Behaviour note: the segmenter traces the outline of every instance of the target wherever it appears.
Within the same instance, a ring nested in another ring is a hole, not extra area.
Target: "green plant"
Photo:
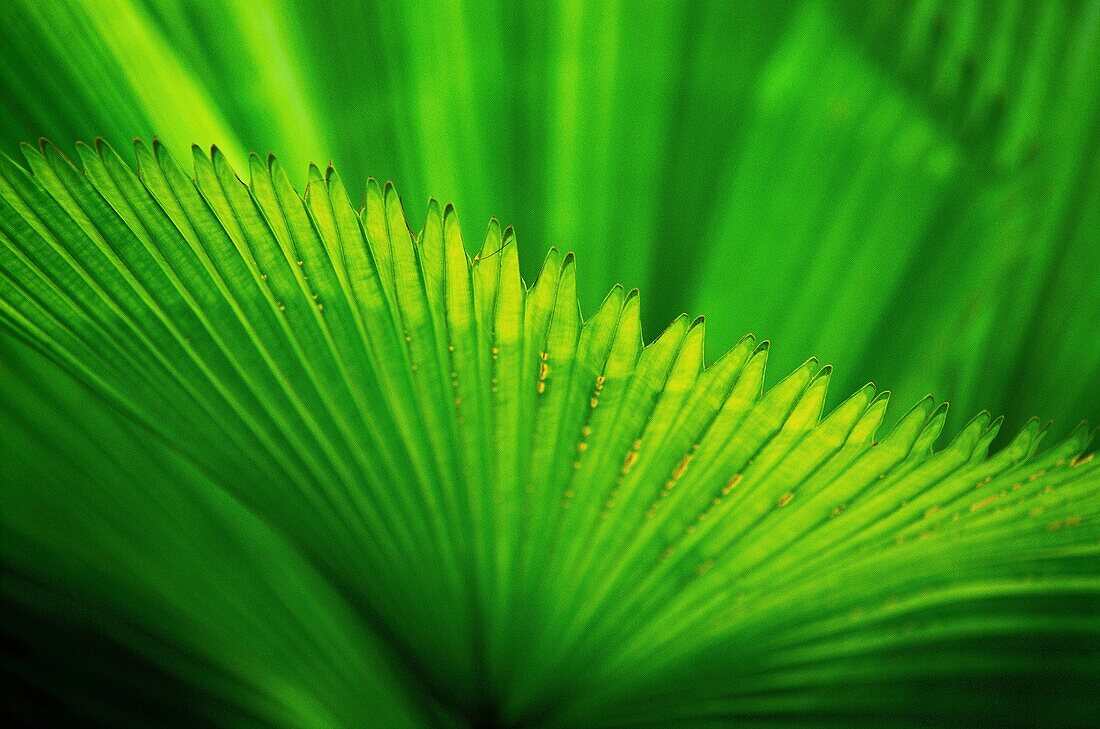
[[[551,250],[530,288],[521,279],[515,234],[492,223],[476,257],[468,256],[454,209],[430,203],[422,232],[411,233],[394,187],[368,183],[362,213],[352,206],[335,171],[312,168],[302,197],[274,158],[251,157],[245,185],[221,153],[195,151],[193,178],[177,166],[164,146],[136,144],[137,174],[106,145],[78,146],[79,168],[50,146],[25,148],[28,170],[4,160],[0,184],[0,322],[45,356],[13,348],[5,360],[2,594],[23,657],[10,666],[31,687],[63,693],[74,713],[112,726],[164,722],[267,726],[624,726],[1083,725],[1096,717],[1089,686],[1097,679],[1099,474],[1084,427],[1044,451],[1039,421],[1030,421],[1005,449],[986,457],[1000,424],[984,412],[936,451],[947,408],[923,399],[880,438],[887,396],[868,384],[824,416],[831,369],[811,360],[765,391],[766,344],[747,336],[712,363],[704,356],[702,319],[679,318],[644,348],[637,292],[615,287],[589,316],[581,317],[574,257]]]
[[[0,600],[5,713],[38,726],[1056,726],[1100,725],[1091,695],[1100,680],[1099,474],[1081,418],[1100,419],[1100,243],[1100,0],[867,0],[512,3],[478,0],[10,0],[0,3],[0,152],[33,138],[106,140],[78,148],[75,165],[47,142],[0,163]],[[478,227],[493,213],[517,227],[462,239],[454,209],[425,199],[451,200]],[[362,182],[371,174],[398,182],[422,231],[412,234],[393,186]],[[966,414],[985,406],[1005,417],[948,418],[930,390]],[[136,167],[115,155],[138,136]],[[893,387],[895,408],[868,378]],[[273,149],[281,164],[247,154]]]
[[[989,407],[1014,432],[1034,415],[1052,419],[1060,436],[1081,419],[1100,420],[1100,345],[1092,315],[1100,306],[1098,120],[1100,116],[1100,2],[872,0],[504,3],[493,0],[445,0],[432,8],[402,0],[9,0],[0,9],[0,142],[10,155],[18,143],[46,136],[64,144],[101,135],[117,149],[155,134],[179,157],[193,144],[217,144],[240,169],[249,150],[276,151],[298,187],[309,164],[334,160],[358,200],[367,174],[395,181],[418,213],[430,194],[455,203],[469,222],[497,215],[520,231],[522,272],[530,279],[551,244],[577,251],[586,268],[578,296],[590,311],[615,282],[646,292],[643,328],[650,339],[683,310],[707,313],[710,340],[724,350],[747,330],[775,340],[773,370],[787,372],[811,353],[837,365],[837,393],[880,380],[908,403],[932,391],[966,413]]]

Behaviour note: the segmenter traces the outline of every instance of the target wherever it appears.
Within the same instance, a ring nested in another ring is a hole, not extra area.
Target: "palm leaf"
[[[189,176],[161,144],[136,144],[136,173],[105,144],[78,147],[79,166],[51,146],[25,148],[26,168],[5,159],[0,182],[0,323],[41,354],[11,349],[4,382],[3,599],[29,658],[6,667],[37,690],[68,692],[73,713],[111,724],[135,717],[126,702],[136,689],[160,712],[187,686],[201,720],[224,725],[510,725],[555,726],[802,725],[1085,724],[1093,711],[1086,689],[1098,676],[1100,582],[1096,574],[1100,479],[1085,427],[1043,450],[1044,427],[1032,420],[1002,450],[986,455],[1001,425],[982,412],[938,449],[947,407],[924,398],[881,435],[888,396],[869,384],[832,409],[826,405],[832,370],[812,358],[771,387],[763,386],[769,347],[749,335],[712,363],[704,352],[704,321],[681,316],[644,347],[638,292],[614,287],[590,316],[581,316],[575,258],[551,249],[531,286],[523,282],[515,233],[492,222],[477,256],[468,256],[454,208],[430,202],[421,233],[412,234],[395,188],[369,181],[361,208],[354,209],[335,170],[312,167],[300,196],[277,160],[251,156],[245,184],[222,153],[195,151]],[[111,645],[120,678],[94,691],[51,659],[59,624],[90,646]]]
[[[1090,318],[1099,305],[1097,215],[1100,3],[840,1],[805,3],[574,3],[541,7],[493,2],[447,2],[427,13],[418,3],[273,0],[173,3],[156,0],[14,0],[0,10],[4,52],[0,53],[0,138],[10,147],[41,135],[70,140],[102,135],[117,147],[156,134],[179,156],[195,141],[217,144],[239,168],[248,149],[279,149],[295,183],[310,161],[332,159],[355,181],[370,173],[397,180],[415,202],[434,194],[454,201],[475,221],[497,213],[523,231],[523,274],[533,279],[537,262],[555,242],[575,247],[588,269],[578,296],[591,310],[615,281],[647,291],[644,331],[650,338],[682,310],[707,311],[711,339],[724,349],[750,328],[783,344],[771,356],[779,371],[792,370],[804,352],[814,351],[838,364],[838,391],[849,392],[873,376],[890,382],[905,402],[933,389],[966,412],[992,406],[1015,431],[1035,412],[1054,418],[1061,434],[1081,418],[1100,419],[1100,349]]]

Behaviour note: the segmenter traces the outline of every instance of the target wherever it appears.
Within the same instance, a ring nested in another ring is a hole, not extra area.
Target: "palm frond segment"
[[[310,632],[309,646],[282,647],[283,631],[261,642],[273,651],[298,650],[335,673],[354,670],[332,654],[350,630],[362,671],[396,672],[371,690],[410,722],[409,702],[435,705],[429,716],[554,726],[658,726],[800,716],[818,722],[1018,719],[1022,704],[1011,688],[1023,681],[1059,698],[1061,716],[1084,717],[1087,700],[1066,689],[1096,678],[1095,660],[1065,656],[1052,674],[1046,649],[1098,643],[1100,470],[1087,455],[1088,428],[1042,451],[1043,426],[1033,420],[1001,452],[987,454],[1000,422],[980,413],[944,448],[935,447],[947,410],[928,397],[879,435],[889,395],[868,384],[830,412],[824,406],[832,370],[811,359],[768,390],[763,385],[769,345],[748,336],[712,363],[704,350],[704,320],[681,316],[651,343],[643,343],[638,292],[615,287],[589,317],[577,305],[577,261],[552,249],[530,285],[521,278],[515,234],[492,221],[477,255],[469,255],[454,208],[431,202],[421,231],[413,233],[395,188],[369,181],[361,207],[353,206],[336,171],[313,168],[300,195],[275,158],[250,157],[245,183],[221,153],[196,150],[187,172],[158,144],[136,144],[136,171],[104,144],[78,147],[78,165],[47,144],[0,168],[0,322],[95,394],[88,412],[121,411],[121,426],[154,455],[75,458],[68,471],[21,458],[19,474],[49,473],[46,488],[27,476],[5,497],[4,524],[24,545],[3,555],[15,568],[34,573],[45,551],[64,566],[87,533],[105,539],[114,526],[96,521],[71,534],[48,527],[60,514],[123,517],[117,483],[169,484],[178,498],[214,499],[231,513],[201,518],[255,531],[294,556],[291,573],[249,575],[248,580],[294,593],[277,599],[334,607],[327,632]],[[176,599],[192,610],[219,582],[173,571],[158,591],[137,592],[139,627],[201,655],[200,690],[256,714],[294,718],[255,699],[281,669],[237,660],[216,638],[233,623],[208,613],[187,632],[169,631],[157,606]],[[72,436],[28,395],[8,394],[13,428],[63,448]],[[61,572],[57,585],[108,602],[110,586],[154,581],[127,573],[126,561],[99,565],[109,579],[88,584]],[[335,677],[300,696],[301,707],[329,707],[333,726],[358,710]],[[104,543],[102,555],[141,548],[140,529]],[[239,610],[273,598],[226,585]],[[102,490],[82,501],[63,498],[67,481]],[[957,691],[962,680],[982,682],[995,693]],[[275,631],[268,615],[243,632]],[[213,552],[201,559],[231,569]]]

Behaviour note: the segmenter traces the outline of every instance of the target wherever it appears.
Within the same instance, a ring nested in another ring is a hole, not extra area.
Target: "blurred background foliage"
[[[219,145],[241,166],[247,150],[274,151],[302,183],[309,163],[334,162],[355,192],[368,175],[395,180],[415,220],[431,195],[457,203],[472,242],[492,214],[516,226],[528,276],[551,245],[578,251],[584,310],[590,313],[613,282],[641,288],[648,337],[681,311],[706,314],[711,360],[747,330],[773,340],[771,382],[812,354],[837,365],[834,402],[872,378],[908,405],[929,391],[954,403],[956,429],[980,407],[1008,415],[1008,434],[1032,414],[1055,418],[1060,432],[1082,418],[1100,420],[1100,275],[1100,77],[1100,2],[962,1],[876,2],[590,2],[270,0],[13,0],[0,4],[0,145],[14,156],[19,142],[45,135],[65,146],[100,135],[121,149],[134,137],[160,136],[181,159],[192,142]]]

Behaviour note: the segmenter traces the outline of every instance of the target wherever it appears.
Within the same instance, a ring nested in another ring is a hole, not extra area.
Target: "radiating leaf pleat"
[[[29,170],[5,159],[0,174],[0,323],[46,357],[5,346],[5,492],[4,597],[42,652],[52,625],[115,646],[119,693],[144,665],[167,691],[194,691],[200,715],[214,724],[353,726],[372,723],[573,726],[934,724],[1027,721],[1036,710],[1015,689],[1030,681],[1070,724],[1088,714],[1087,697],[1064,689],[1096,680],[1100,479],[1086,426],[1044,450],[1038,420],[990,455],[1002,421],[982,411],[941,448],[947,406],[925,397],[880,434],[888,397],[869,384],[832,408],[833,369],[812,358],[768,388],[764,381],[771,345],[749,336],[709,363],[702,319],[683,315],[645,344],[637,291],[615,287],[588,317],[581,316],[576,259],[552,249],[533,281],[523,280],[515,232],[491,222],[479,254],[469,257],[454,208],[431,202],[421,232],[414,235],[394,186],[368,182],[365,208],[356,211],[335,171],[312,168],[302,195],[275,158],[250,157],[247,184],[221,152],[194,150],[192,178],[158,145],[137,144],[137,173],[103,143],[78,147],[79,167],[50,145],[25,150]],[[71,676],[51,687],[53,663],[40,658],[9,670],[44,691],[73,691],[72,711],[94,714]]]

